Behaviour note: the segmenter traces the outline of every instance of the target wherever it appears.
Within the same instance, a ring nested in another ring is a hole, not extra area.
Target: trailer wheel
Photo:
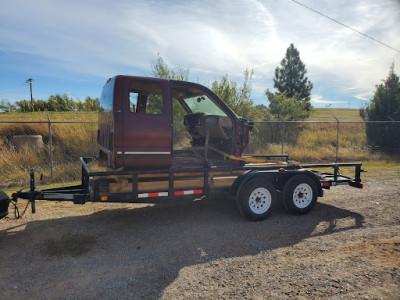
[[[309,177],[305,175],[296,175],[288,180],[284,186],[282,199],[285,207],[288,212],[299,215],[308,213],[312,209],[316,203],[318,196],[318,191],[316,183]]]
[[[253,179],[243,187],[238,196],[237,201],[238,206],[239,210],[243,216],[250,220],[257,221],[266,219],[271,213],[271,209],[277,201],[277,192],[274,186],[269,182],[264,179]]]

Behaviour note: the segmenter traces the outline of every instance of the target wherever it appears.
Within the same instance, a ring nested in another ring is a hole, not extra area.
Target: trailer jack
[[[28,208],[29,204],[31,204],[32,213],[36,212],[35,204],[35,200],[37,196],[37,193],[35,189],[34,173],[32,169],[30,172],[30,188],[29,192],[22,192],[22,190],[12,194],[11,200],[8,195],[1,191],[0,192],[0,219],[1,219],[7,216],[9,212],[8,210],[11,203],[14,206],[15,212],[15,218],[17,219],[23,216]],[[17,204],[18,198],[23,198],[28,200],[27,204],[25,208],[21,214],[20,213]],[[21,195],[25,195],[25,197],[21,197]]]

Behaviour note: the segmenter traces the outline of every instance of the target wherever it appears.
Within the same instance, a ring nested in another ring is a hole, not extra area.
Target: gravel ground
[[[37,201],[37,214],[27,213],[21,220],[15,220],[12,215],[0,221],[0,299],[7,299],[144,299],[215,299],[316,298],[399,299],[400,291],[400,178],[388,180],[368,182],[363,190],[343,186],[327,191],[310,213],[303,216],[291,216],[278,207],[267,220],[260,222],[248,222],[241,217],[232,199],[221,194],[197,200],[185,199],[172,203],[152,205],[136,204],[92,204],[78,205]]]

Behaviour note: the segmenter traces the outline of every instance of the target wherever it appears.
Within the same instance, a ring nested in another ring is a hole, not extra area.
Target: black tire
[[[237,198],[237,202],[239,210],[244,217],[250,220],[254,221],[258,221],[266,219],[270,215],[271,211],[275,204],[277,200],[277,192],[273,184],[264,179],[254,179],[247,182],[245,184],[241,189]]]
[[[8,195],[1,191],[0,192],[0,219],[1,219],[8,215],[8,209],[10,201]]]
[[[316,203],[318,196],[318,189],[316,183],[309,176],[303,175],[295,175],[286,182],[283,189],[282,199],[284,206],[288,212],[294,214],[298,215],[305,214],[312,210]]]

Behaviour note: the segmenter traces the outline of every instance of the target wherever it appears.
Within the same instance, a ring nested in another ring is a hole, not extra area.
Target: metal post
[[[51,179],[53,179],[53,158],[52,141],[52,137],[51,122],[48,110],[47,112],[48,119],[49,135],[49,142],[50,160],[50,165]]]
[[[204,128],[206,129],[205,142],[205,147],[204,147],[205,149],[204,156],[207,163],[208,165],[208,154],[209,138],[209,129],[211,129],[207,126]]]
[[[282,122],[282,136],[281,141],[282,145],[281,150],[281,154],[285,153],[284,152],[284,141],[285,127],[284,125],[285,123],[283,118],[280,118]]]
[[[336,148],[336,154],[335,163],[338,163],[338,157],[339,141],[339,126],[340,122],[339,121],[336,117],[336,116],[333,117],[336,119],[337,123],[337,133]]]
[[[33,80],[32,78],[28,78],[30,79],[26,80],[26,84],[27,82],[30,86],[30,90],[31,102],[31,107],[33,112],[34,110],[33,101],[32,88]]]

